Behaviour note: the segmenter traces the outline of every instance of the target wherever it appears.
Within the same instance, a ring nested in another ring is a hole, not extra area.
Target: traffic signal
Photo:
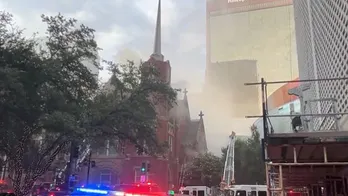
[[[149,172],[151,167],[150,163],[147,163],[147,166],[146,171]]]
[[[95,161],[91,161],[91,166],[92,168],[96,167],[96,162]]]
[[[145,173],[146,171],[146,163],[144,162],[142,162],[141,168],[141,172]]]

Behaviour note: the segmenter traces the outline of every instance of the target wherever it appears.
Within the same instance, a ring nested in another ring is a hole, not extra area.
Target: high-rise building
[[[254,115],[259,112],[260,105],[259,86],[255,88],[248,86],[244,86],[244,82],[254,82],[259,81],[262,76],[267,81],[292,80],[298,77],[298,70],[292,0],[209,0],[207,3],[207,57],[206,80],[205,90],[210,89],[221,89],[221,86],[230,86],[218,93],[226,100],[225,105],[232,105],[227,102],[235,102],[232,107],[227,110],[233,110],[233,114],[239,114],[238,118],[244,118],[245,115]],[[230,76],[229,80],[226,80],[216,83],[214,78],[220,78],[219,72]],[[268,85],[268,93],[270,94],[284,84],[277,85]],[[253,110],[245,111],[245,107],[238,107],[235,105],[246,106],[259,109],[257,111]],[[250,69],[250,62],[254,62]],[[234,99],[229,99],[230,95]]]
[[[312,79],[339,78],[348,77],[348,58],[348,2],[340,0],[295,0],[294,5],[298,59],[299,73],[300,79]],[[309,104],[306,105],[306,112],[311,113],[320,113],[324,114],[329,112],[333,112],[332,107],[337,106],[338,112],[347,112],[348,106],[348,81],[344,80],[328,81],[312,82],[308,90],[304,91],[304,99],[319,99],[332,98],[337,99],[337,103],[330,101],[322,101]],[[312,118],[312,130],[326,130],[334,128],[334,118]],[[341,127],[347,123],[348,118],[344,116],[340,119]]]
[[[259,103],[259,86],[251,86],[245,87],[243,84],[252,81],[257,81],[257,61],[253,60],[237,60],[233,61],[229,61],[213,63],[211,65],[215,68],[210,70],[209,75],[210,77],[206,80],[210,87],[206,89],[208,93],[206,97],[210,100],[214,100],[216,102],[214,104],[210,104],[211,108],[208,110],[214,113],[218,113],[223,114],[230,117],[237,118],[243,118],[248,115],[254,114],[254,115],[259,113],[260,104]]]

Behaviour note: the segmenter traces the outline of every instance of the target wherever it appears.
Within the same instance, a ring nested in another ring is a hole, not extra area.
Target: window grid
[[[296,31],[296,35],[298,51],[299,73],[301,79],[336,78],[348,77],[348,27],[348,2],[340,0],[295,0],[294,5]],[[312,83],[309,90],[304,92],[304,96],[305,100],[316,98],[333,98],[337,99],[337,106],[338,112],[344,112],[348,111],[348,102],[347,98],[348,90],[348,81],[340,80],[342,81],[324,81],[316,83]],[[331,130],[334,126],[334,118],[313,118],[312,122],[314,130]],[[311,104],[306,110],[306,113],[325,113],[332,112],[330,102],[319,102]],[[317,70],[316,73],[312,70]]]

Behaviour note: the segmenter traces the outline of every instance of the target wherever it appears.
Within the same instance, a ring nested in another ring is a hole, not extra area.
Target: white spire
[[[164,57],[161,52],[161,0],[159,0],[158,7],[157,15],[156,30],[155,35],[154,50],[152,55],[150,56],[152,57],[156,60],[160,61],[164,61]]]

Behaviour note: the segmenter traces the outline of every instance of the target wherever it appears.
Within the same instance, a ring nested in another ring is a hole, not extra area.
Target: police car
[[[110,187],[104,186],[93,186],[79,187],[74,190],[71,195],[76,196],[84,196],[88,195],[95,196],[128,196],[166,196],[167,194],[160,189],[156,184],[150,183],[143,183],[139,184],[121,184]]]

